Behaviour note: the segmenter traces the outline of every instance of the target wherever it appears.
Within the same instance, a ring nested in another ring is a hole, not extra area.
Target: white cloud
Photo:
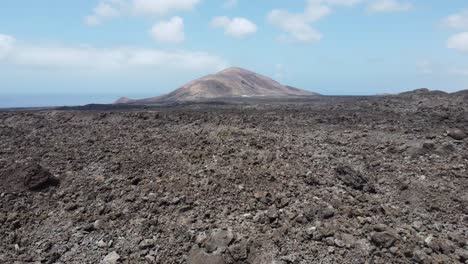
[[[448,48],[457,50],[461,52],[465,52],[468,53],[468,32],[464,32],[454,35],[447,40],[447,46]]]
[[[226,0],[224,4],[224,8],[228,8],[228,9],[236,7],[238,4],[238,0]]]
[[[334,7],[352,7],[367,1],[368,0],[306,0],[306,6],[303,12],[293,13],[284,9],[273,9],[268,15],[267,19],[269,23],[276,26],[282,30],[284,34],[280,36],[280,40],[304,42],[313,42],[321,40],[323,36],[313,27],[313,23],[331,14]]]
[[[97,6],[93,9],[92,13],[84,18],[85,24],[92,26],[97,26],[107,21],[121,16],[140,15],[158,15],[160,16],[168,14],[175,11],[185,11],[192,10],[201,0],[100,0]]]
[[[398,12],[403,12],[411,10],[413,6],[410,2],[406,2],[397,0],[375,0],[368,5],[368,11],[372,13],[377,13]]]
[[[15,38],[11,37],[12,36],[4,35],[0,34],[0,59],[1,59],[7,56],[11,51],[16,41]]]
[[[322,36],[319,32],[315,30],[303,16],[295,14],[292,14],[285,10],[272,10],[268,16],[268,21],[272,24],[278,27],[285,32],[294,40],[302,42],[308,42],[317,41],[321,40]]]
[[[287,10],[281,9],[275,9],[270,12],[267,18],[270,23],[278,27],[288,35],[282,37],[286,39],[290,39],[301,42],[312,42],[321,40],[322,35],[310,25],[312,23],[330,14],[332,10],[328,6],[323,4],[323,1],[313,0],[309,0],[303,13],[292,13]],[[342,4],[344,2],[334,2]]]
[[[342,6],[353,6],[361,3],[365,1],[366,0],[322,0],[321,2],[325,4],[331,5]],[[320,0],[319,1],[316,2],[320,2]]]
[[[150,33],[155,40],[160,42],[173,43],[180,43],[185,40],[184,25],[184,20],[180,17],[176,16],[167,21],[162,21],[155,24],[152,28]]]
[[[104,71],[112,71],[119,70],[148,68],[166,70],[164,69],[185,70],[218,70],[228,65],[224,60],[217,56],[201,52],[179,51],[167,51],[163,50],[128,47],[97,48],[88,46],[41,45],[39,44],[16,44],[13,37],[4,35],[0,35],[0,54],[5,55],[0,57],[0,65],[7,65],[10,67],[37,67],[43,69],[51,68],[64,70],[71,69],[76,69],[93,72],[97,70]]]
[[[319,1],[309,0],[304,13],[299,15],[307,22],[314,22],[323,18],[324,17],[328,16],[332,11],[330,7],[321,3],[324,1]],[[338,5],[338,2],[334,3]]]
[[[133,0],[133,5],[134,11],[138,14],[150,14],[163,15],[168,13],[172,11],[187,10],[192,10],[201,0]]]
[[[212,27],[224,29],[226,35],[236,38],[244,38],[255,33],[257,30],[257,26],[252,22],[245,18],[238,17],[234,18],[230,18],[225,16],[219,17],[214,17],[211,23]]]
[[[211,24],[211,26],[217,28],[224,27],[229,24],[231,20],[228,17],[224,16],[219,16],[221,17],[216,17],[212,19]]]
[[[468,9],[464,9],[466,10],[463,10],[459,13],[450,15],[442,21],[442,25],[448,27],[456,29],[468,29]]]
[[[96,26],[106,21],[120,16],[121,14],[121,10],[123,6],[123,2],[120,0],[102,0],[93,10],[92,14],[86,17],[85,18],[85,23],[90,26]]]
[[[107,3],[100,3],[94,10],[94,12],[97,16],[105,18],[110,18],[114,17],[119,16],[119,11],[114,7]]]

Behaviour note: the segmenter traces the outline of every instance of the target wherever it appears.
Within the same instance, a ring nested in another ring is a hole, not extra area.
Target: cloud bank
[[[414,7],[413,6],[410,2],[406,2],[395,0],[377,0],[375,1],[370,3],[367,8],[369,12],[374,13],[380,13],[399,12],[405,12],[410,10]]]
[[[443,20],[441,24],[446,27],[456,29],[468,30],[468,9],[465,9],[458,13],[450,15],[444,19]]]
[[[301,42],[315,42],[321,40],[323,36],[321,33],[314,28],[313,23],[318,21],[330,15],[335,8],[344,7],[348,8],[362,4],[367,4],[367,10],[373,13],[396,12],[401,12],[408,11],[414,6],[409,2],[402,2],[398,0],[313,0],[307,0],[305,8],[303,12],[291,12],[285,9],[274,9],[268,13],[267,19],[269,23],[279,28],[284,33],[279,37],[282,40]]]
[[[124,16],[162,16],[179,11],[189,11],[194,9],[200,2],[200,0],[101,0],[96,7],[95,7],[90,15],[86,16],[84,20],[87,25],[92,26],[96,26],[112,19]]]
[[[162,21],[152,26],[151,33],[152,37],[157,41],[161,42],[172,43],[180,43],[185,40],[184,25],[184,20],[180,17],[176,16],[167,21]]]
[[[463,33],[456,34],[450,37],[447,41],[447,47],[450,49],[454,49],[461,52],[468,53],[468,32],[461,32]]]
[[[134,10],[136,14],[164,15],[169,13],[173,11],[183,11],[192,10],[198,3],[199,5],[200,0],[134,0],[132,5]]]
[[[176,71],[183,70],[193,71],[198,70],[208,70],[212,71],[222,69],[227,65],[226,61],[217,56],[203,52],[181,51],[168,51],[156,49],[125,47],[98,48],[86,46],[47,45],[20,43],[12,36],[0,34],[0,65],[7,65],[10,67],[31,67],[59,69],[77,69],[87,71],[109,71],[133,69],[142,69],[146,68],[155,69],[171,69]]]
[[[257,27],[254,23],[247,19],[241,17],[231,18],[223,16],[213,18],[212,23],[211,21],[211,26],[215,28],[221,28],[224,30],[225,34],[234,38],[244,38],[248,36],[252,35],[257,32]]]

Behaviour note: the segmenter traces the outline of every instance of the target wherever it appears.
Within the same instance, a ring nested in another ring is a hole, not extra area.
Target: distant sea
[[[0,108],[29,107],[38,107],[61,106],[69,106],[84,105],[93,103],[100,104],[105,104],[112,103],[123,95],[107,94],[35,94],[0,94]],[[155,95],[141,94],[137,95],[129,96],[127,97],[138,99],[154,96]]]

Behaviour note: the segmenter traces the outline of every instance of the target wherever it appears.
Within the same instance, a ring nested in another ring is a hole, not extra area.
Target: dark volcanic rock
[[[28,190],[35,191],[39,191],[48,187],[57,185],[59,183],[57,179],[47,170],[38,164],[32,164],[19,169],[17,176],[19,177],[23,177],[23,181],[24,185]]]
[[[335,170],[337,176],[339,180],[341,180],[344,184],[349,186],[357,190],[364,190],[372,192],[374,191],[374,188],[367,177],[363,175],[359,172],[353,169],[349,166],[338,166]]]
[[[450,137],[456,140],[462,140],[466,138],[467,136],[467,135],[463,130],[459,129],[453,129],[449,131],[448,134]]]
[[[229,247],[229,252],[232,257],[235,261],[240,261],[244,260],[248,258],[248,247],[247,242],[243,241],[242,241],[239,243],[234,244]]]
[[[26,164],[12,167],[3,172],[0,180],[2,184],[0,187],[3,192],[16,192],[25,190],[34,191],[40,191],[59,184],[59,180],[55,177],[47,170],[40,165],[36,163],[30,163]]]
[[[190,264],[225,264],[226,262],[223,257],[219,254],[211,254],[207,253],[202,250],[198,249],[194,250],[193,249],[189,255],[187,263]]]
[[[80,110],[0,111],[0,263],[178,263],[213,264],[396,263],[463,263],[467,261],[468,148],[466,139],[456,141],[447,135],[447,128],[468,128],[468,101],[458,97],[421,91],[415,96],[350,97],[326,97],[288,101],[251,100],[227,104],[191,103],[128,109],[120,108],[87,108]],[[51,187],[57,182],[53,175],[60,175],[60,188]]]
[[[397,239],[396,235],[390,232],[386,231],[384,232],[377,232],[372,235],[371,236],[371,241],[376,245],[380,247],[386,248],[390,248],[397,240]]]
[[[335,214],[335,209],[331,207],[326,205],[321,204],[319,205],[310,205],[303,213],[306,218],[310,221],[317,220],[321,220],[328,219],[334,216]]]
[[[206,249],[208,253],[211,253],[217,251],[221,251],[225,249],[230,245],[234,238],[232,231],[228,230],[215,229],[217,230],[213,230],[208,236],[207,239],[204,244],[204,248]]]

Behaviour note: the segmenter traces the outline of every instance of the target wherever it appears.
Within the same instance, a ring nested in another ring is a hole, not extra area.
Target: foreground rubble
[[[173,107],[118,111],[72,111],[0,112],[0,263],[185,263],[199,264],[246,263],[256,264],[323,263],[468,263],[468,129],[467,100],[464,96],[454,97],[442,96],[363,98],[325,98],[313,102],[235,105],[225,104],[197,104]]]

